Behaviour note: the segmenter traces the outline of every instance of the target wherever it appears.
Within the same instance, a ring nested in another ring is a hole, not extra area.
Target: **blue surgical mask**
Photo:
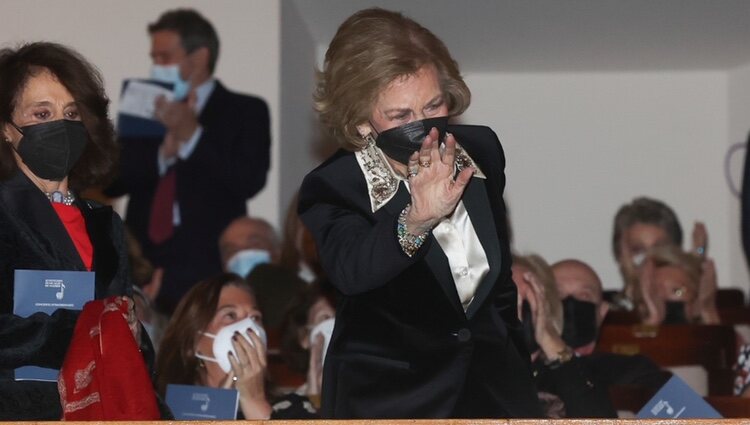
[[[190,89],[190,84],[181,77],[178,64],[166,65],[159,65],[153,64],[151,70],[151,78],[158,81],[172,84],[173,88],[174,100],[179,101],[186,98]]]
[[[269,252],[265,250],[255,249],[245,249],[247,250],[242,250],[233,255],[227,262],[227,270],[236,274],[242,277],[247,277],[255,267],[261,264],[266,264],[271,262],[271,257]]]

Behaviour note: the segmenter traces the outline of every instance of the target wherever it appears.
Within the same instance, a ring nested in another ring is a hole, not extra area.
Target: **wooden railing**
[[[638,424],[661,425],[750,425],[750,418],[744,419],[731,419],[715,420],[698,419],[688,420],[683,419],[677,420],[654,420],[620,419],[605,420],[601,419],[568,419],[560,420],[538,419],[503,419],[481,420],[345,420],[293,421],[277,420],[255,421],[244,421],[252,424],[263,425],[298,425],[305,423],[316,425],[334,424],[339,425],[541,425],[545,424],[554,425],[629,425]],[[238,421],[154,421],[152,422],[136,422],[143,425],[238,425]],[[128,425],[134,422],[67,422],[67,424],[82,425],[92,425],[96,424],[109,425]],[[55,424],[55,422],[25,422],[22,424],[45,425]],[[0,425],[10,424],[12,422],[0,422]]]

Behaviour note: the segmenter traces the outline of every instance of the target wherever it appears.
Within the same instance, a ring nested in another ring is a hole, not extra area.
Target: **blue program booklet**
[[[117,134],[121,139],[136,138],[163,138],[167,131],[164,125],[155,118],[155,102],[158,97],[162,96],[169,101],[173,100],[173,84],[154,80],[142,79],[127,79],[123,83],[117,119]]]
[[[673,376],[653,397],[637,414],[637,418],[646,419],[679,419],[702,418],[708,419],[719,418],[723,417],[688,385],[677,376]]]
[[[238,390],[233,389],[225,389],[197,386],[169,384],[166,391],[166,402],[177,420],[236,420],[239,398]]]
[[[95,272],[79,271],[25,270],[15,270],[14,281],[14,314],[23,317],[27,317],[40,312],[50,315],[58,309],[81,310],[86,303],[94,299],[95,293]],[[15,370],[15,380],[57,381],[58,370],[33,366],[24,366]]]

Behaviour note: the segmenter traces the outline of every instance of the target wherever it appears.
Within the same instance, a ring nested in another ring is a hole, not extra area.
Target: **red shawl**
[[[77,321],[73,337],[58,378],[58,387],[61,399],[64,420],[151,420],[160,418],[152,384],[146,366],[127,322],[128,302],[121,297],[110,297],[103,300],[92,301],[86,304]]]

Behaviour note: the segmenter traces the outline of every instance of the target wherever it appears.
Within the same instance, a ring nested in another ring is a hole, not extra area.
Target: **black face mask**
[[[88,140],[88,134],[82,122],[63,119],[44,123],[25,126],[20,128],[12,124],[23,136],[19,142],[16,151],[28,168],[38,177],[49,180],[60,181],[67,176],[82,154]]]
[[[579,348],[595,340],[597,335],[597,327],[596,306],[593,302],[582,301],[569,296],[562,300],[564,319],[562,338],[568,345],[574,348]]]
[[[414,152],[420,150],[423,140],[429,133],[433,127],[437,129],[439,134],[438,139],[441,143],[444,139],[448,121],[448,116],[432,118],[407,123],[401,126],[389,129],[379,134],[376,139],[376,146],[380,148],[387,156],[407,166],[410,157]]]
[[[688,322],[685,311],[685,303],[681,301],[667,301],[665,304],[665,318],[662,324],[687,324]]]
[[[523,333],[526,346],[530,354],[534,353],[539,349],[539,345],[535,339],[535,333],[530,304],[524,300],[521,307],[522,319]]]

